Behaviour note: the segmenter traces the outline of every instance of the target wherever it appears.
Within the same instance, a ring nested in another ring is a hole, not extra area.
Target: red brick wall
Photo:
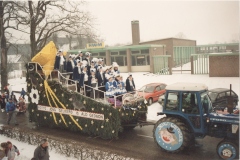
[[[239,77],[239,55],[220,55],[218,56],[209,56],[209,77]]]

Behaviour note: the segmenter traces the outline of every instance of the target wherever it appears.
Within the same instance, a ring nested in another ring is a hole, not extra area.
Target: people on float
[[[80,83],[81,75],[80,74],[82,73],[81,66],[82,62],[80,61],[78,61],[77,65],[74,67],[73,72],[73,80],[77,82],[77,91],[80,92]]]
[[[114,75],[115,78],[113,82],[113,85],[115,89],[115,95],[121,95],[120,84],[120,80],[119,82],[120,78],[120,75],[119,74],[115,72]]]
[[[83,91],[85,91],[85,94],[88,96],[90,96],[90,91],[92,91],[88,89],[90,89],[88,86],[88,79],[87,66],[88,65],[84,64],[83,63],[82,68],[83,79],[85,87],[83,85]]]
[[[89,63],[86,65],[90,66],[91,64],[91,53],[90,52],[86,52],[85,55],[86,57],[83,59]]]
[[[92,97],[93,99],[95,94],[95,98],[99,96],[96,95],[95,89],[99,88],[98,87],[97,83],[98,81],[95,74],[96,73],[96,69],[95,68],[91,68],[90,70],[91,74],[88,79],[88,83],[90,87],[91,85],[91,90],[90,95],[91,99]]]
[[[91,69],[95,69],[96,71],[95,64],[95,63],[92,59],[91,62],[89,66],[88,67],[88,76],[92,75],[91,74]]]
[[[63,51],[60,49],[57,54],[55,60],[54,69],[59,70],[62,74],[64,70],[64,63],[66,59],[63,54]]]
[[[96,72],[96,77],[98,80],[98,89],[102,91],[102,92],[99,93],[99,98],[104,98],[105,86],[105,75],[103,69],[103,67],[102,66],[98,66],[98,72]]]
[[[131,92],[135,91],[135,85],[134,80],[132,76],[132,73],[129,73],[129,75],[127,79],[126,80],[126,88],[127,92]]]
[[[118,68],[119,68],[119,64],[118,66],[117,62],[113,62],[112,67],[113,65],[113,72],[117,72],[115,73],[120,74],[120,72]]]
[[[78,53],[78,55],[75,59],[75,61],[80,60],[78,61],[83,61],[84,60],[83,56],[83,52],[79,50]]]
[[[74,61],[70,55],[66,64],[66,69],[65,69],[67,73],[68,71],[68,77],[67,78],[69,79],[68,84],[71,84],[71,80],[73,79],[73,72],[74,68],[76,65],[77,64],[75,60]]]
[[[128,93],[127,92],[125,88],[126,86],[125,87],[125,82],[123,80],[123,76],[120,75],[119,80],[119,86],[121,91],[121,95],[122,94]]]
[[[108,97],[113,97],[115,94],[113,83],[113,81],[112,83],[113,79],[112,76],[111,76],[107,74],[106,75],[107,80],[108,78],[108,83],[107,81],[105,85],[106,95]]]
[[[104,59],[100,58],[98,60],[98,66],[103,66],[104,67],[105,66],[104,61]]]

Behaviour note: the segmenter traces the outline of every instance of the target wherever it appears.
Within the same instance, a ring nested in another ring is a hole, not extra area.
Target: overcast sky
[[[147,0],[143,1],[137,0],[111,0],[106,1],[98,0],[90,0],[87,6],[87,10],[97,19],[95,22],[99,35],[105,40],[105,44],[112,45],[119,43],[132,43],[131,32],[131,20],[139,20],[140,30],[140,41],[146,41],[171,37],[175,37],[181,31],[188,39],[197,40],[197,44],[205,44],[231,42],[234,38],[236,41],[239,37],[239,1],[228,2],[230,1],[199,1],[195,2],[191,1],[174,1],[152,0]]]

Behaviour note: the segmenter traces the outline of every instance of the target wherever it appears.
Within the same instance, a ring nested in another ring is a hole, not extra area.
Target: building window
[[[141,50],[141,54],[149,54],[149,49],[144,49],[146,50]]]
[[[142,66],[149,65],[149,55],[137,55],[135,56],[136,55],[132,56],[132,66]]]
[[[101,52],[100,51],[99,56],[106,56],[106,53],[105,52]]]
[[[125,56],[111,56],[111,65],[113,62],[117,62],[119,66],[126,66],[127,64],[127,57]]]
[[[118,55],[118,52],[111,52],[111,55]]]
[[[132,54],[139,54],[140,53],[138,49],[137,51],[131,51]]]
[[[121,51],[120,50],[119,55],[126,56],[126,51]]]
[[[98,57],[98,53],[92,53],[92,57]]]

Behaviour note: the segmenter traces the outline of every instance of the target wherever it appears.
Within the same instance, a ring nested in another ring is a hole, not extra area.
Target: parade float
[[[37,126],[43,127],[60,128],[100,137],[107,139],[118,138],[119,132],[121,132],[125,129],[131,129],[145,121],[146,121],[147,105],[143,98],[134,96],[134,95],[128,93],[122,96],[122,102],[116,106],[116,102],[112,104],[106,98],[102,99],[96,99],[85,96],[85,94],[77,92],[77,84],[75,81],[70,85],[63,83],[67,81],[64,75],[58,71],[54,70],[54,66],[57,50],[53,42],[49,42],[27,65],[27,74],[26,78],[27,84],[27,91],[29,95],[29,103],[28,107],[29,115],[29,120],[36,123]],[[114,97],[114,101],[118,98]]]

